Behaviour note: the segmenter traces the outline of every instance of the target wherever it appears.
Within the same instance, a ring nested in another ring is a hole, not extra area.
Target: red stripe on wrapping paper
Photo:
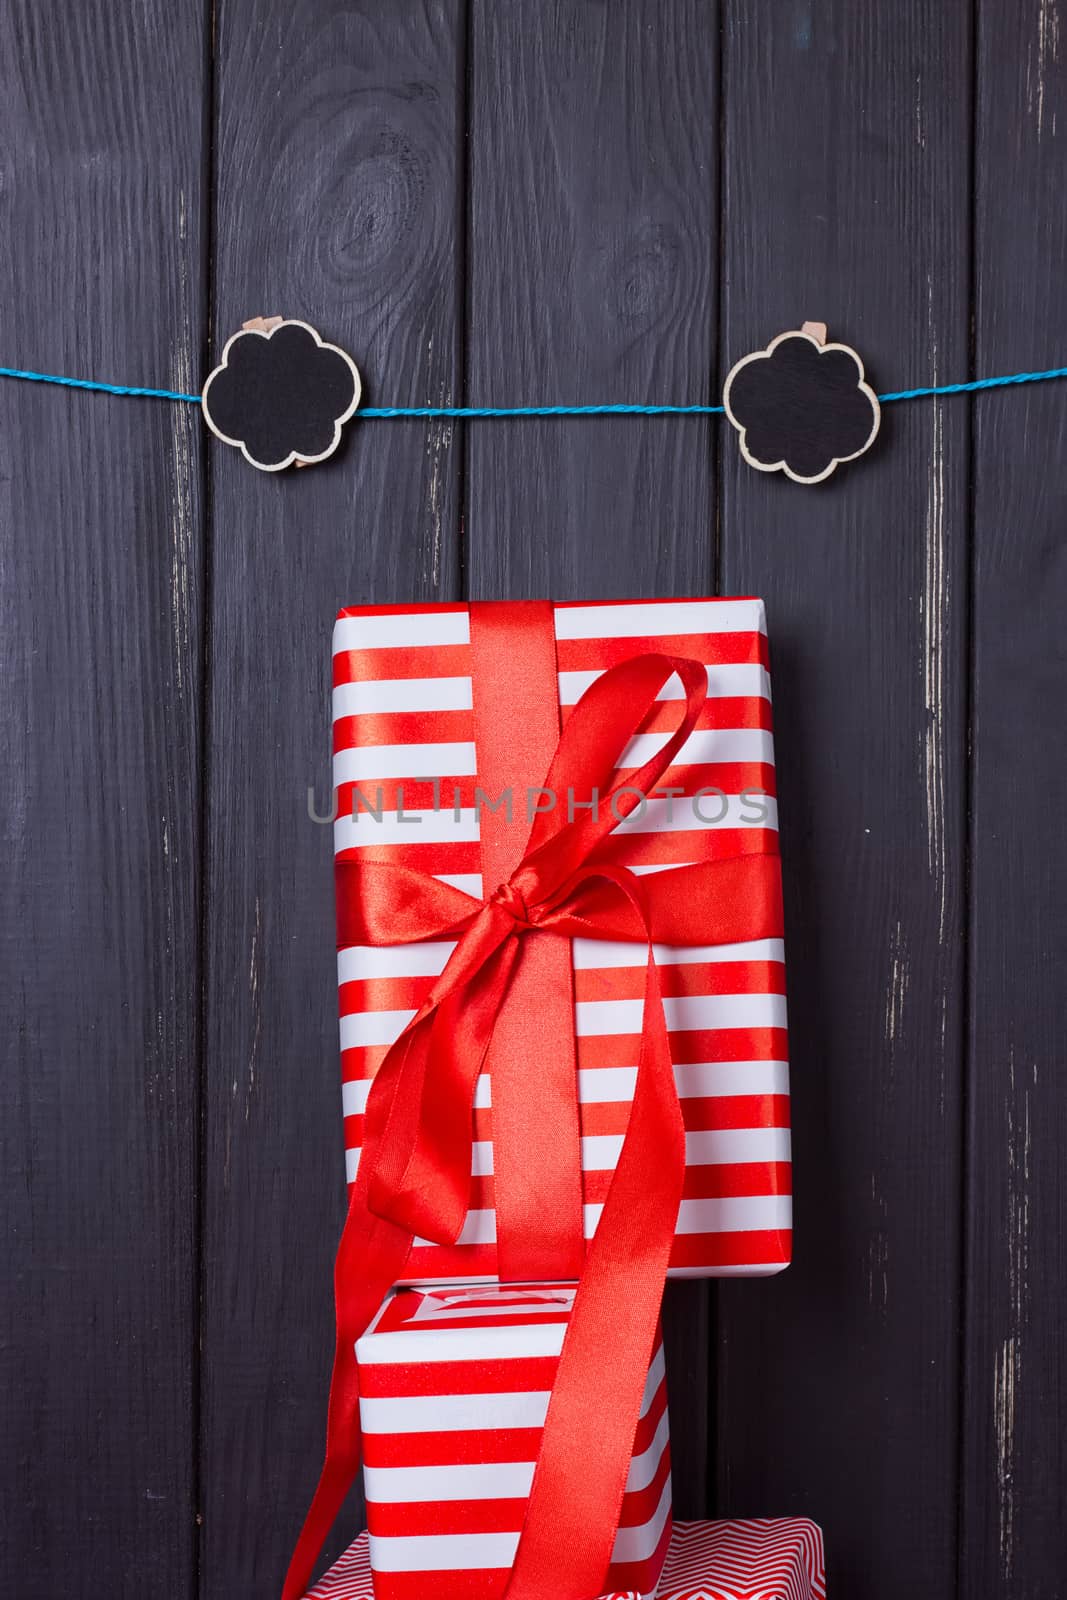
[[[473,1463],[505,1464],[536,1459],[543,1429],[539,1427],[530,1429],[482,1430],[468,1433],[452,1432],[405,1434],[364,1434],[364,1459],[367,1466],[382,1467],[458,1465]]]
[[[338,718],[333,722],[333,749],[335,753],[348,749],[401,744],[467,742],[473,739],[473,712],[469,710],[409,712],[366,711]]]
[[[338,650],[333,656],[333,685],[337,686],[350,682],[384,681],[418,679],[464,677],[470,677],[470,644],[418,646],[408,645],[367,649]]]
[[[687,1097],[680,1102],[687,1132],[789,1127],[789,1101],[787,1096],[775,1095]],[[624,1133],[629,1112],[629,1103],[593,1102],[580,1105],[580,1122],[583,1136]]]
[[[753,632],[655,635],[599,639],[557,640],[557,657],[560,671],[582,671],[603,670],[641,653],[654,653],[699,659],[709,666],[728,664],[756,664],[769,667],[766,634]]]
[[[747,696],[709,696],[695,723],[695,731],[741,728],[773,731],[773,715],[771,702],[762,695]],[[641,724],[641,733],[673,732],[678,722],[679,701],[662,701],[656,703]],[[561,722],[565,723],[576,708],[577,702],[560,707]]]
[[[396,861],[405,866],[436,875],[475,874],[479,872],[479,857],[477,841],[444,841],[436,844],[415,842],[394,845],[368,844],[346,850],[343,855],[370,861]],[[370,791],[363,789],[368,799],[374,803],[375,797],[372,785]]]
[[[670,1035],[672,1059],[676,1065],[703,1062],[722,1062],[746,1060],[786,1060],[786,1031],[778,1028],[736,1028],[732,1029],[675,1031]],[[604,1067],[633,1066],[637,1059],[637,1035],[601,1035],[578,1038],[578,1069],[592,1069]]]
[[[747,993],[754,994],[785,993],[785,974],[782,962],[698,962],[660,965],[660,990],[668,997]],[[393,1010],[417,1009],[428,994],[435,980],[432,975],[353,979],[339,986],[341,1016]],[[645,970],[643,966],[576,970],[574,977],[576,1001],[638,999],[644,994]]]
[[[768,1265],[773,1270],[788,1263],[790,1254],[791,1229],[742,1231],[707,1234],[676,1235],[670,1261],[672,1270],[690,1272],[741,1268],[751,1265]]]
[[[665,997],[742,993],[764,994],[785,992],[785,971],[783,963],[775,961],[685,962],[674,964],[661,963],[659,967],[660,988]],[[576,999],[580,1001],[640,998],[644,992],[645,969],[643,965],[626,967],[582,968],[575,972]]]
[[[689,1166],[685,1176],[682,1199],[740,1198],[792,1193],[791,1164],[787,1162],[770,1163],[760,1162]],[[586,1172],[583,1178],[584,1201],[591,1204],[604,1203],[612,1175],[610,1171]]]
[[[551,1389],[559,1356],[495,1358],[488,1355],[478,1361],[431,1361],[414,1359],[405,1362],[365,1363],[360,1367],[360,1393],[363,1398],[392,1398],[416,1396],[537,1392]],[[508,1319],[493,1317],[493,1327],[515,1325]],[[438,1328],[438,1333],[456,1326],[450,1322]],[[468,1329],[471,1325],[465,1318],[462,1325]],[[478,1325],[485,1327],[485,1319]]]

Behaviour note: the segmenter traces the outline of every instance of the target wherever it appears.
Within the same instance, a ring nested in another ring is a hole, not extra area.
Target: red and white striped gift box
[[[775,1273],[788,1263],[791,1249],[791,1187],[783,950],[779,939],[734,944],[657,949],[675,1076],[687,1133],[687,1170],[670,1267],[671,1275],[700,1277]],[[476,896],[482,896],[469,608],[457,606],[353,607],[341,612],[334,633],[334,780],[337,793],[336,850],[362,853],[434,874]],[[553,609],[561,720],[605,668],[649,650],[698,659],[707,666],[708,697],[695,729],[658,787],[682,793],[653,799],[614,829],[615,859],[640,875],[717,857],[776,850],[777,818],[764,605],[755,599],[558,604]],[[642,945],[578,938],[573,947],[585,1237],[594,1233],[627,1124],[636,1071],[646,952]],[[347,1176],[355,1179],[368,1088],[387,1051],[426,995],[455,945],[441,940],[395,947],[350,946],[338,952]],[[405,1282],[494,1281],[497,1267],[490,1077],[486,1073],[476,1086],[472,1204],[457,1245],[416,1241]],[[681,686],[675,677],[623,755],[619,770],[638,767],[663,745],[678,721]]]
[[[573,1286],[508,1288],[491,1286],[474,1289],[400,1290],[389,1296],[373,1325],[357,1343],[369,1545],[376,1600],[494,1600],[503,1592],[518,1544],[550,1394],[574,1297]],[[654,1591],[670,1537],[671,1497],[667,1404],[662,1342],[658,1339],[646,1386],[608,1584],[644,1594]]]
[[[825,1600],[823,1541],[819,1526],[803,1518],[675,1523],[658,1590],[658,1600]],[[307,1600],[374,1600],[367,1534],[363,1533],[308,1595]],[[602,1600],[637,1600],[632,1592],[615,1592]]]

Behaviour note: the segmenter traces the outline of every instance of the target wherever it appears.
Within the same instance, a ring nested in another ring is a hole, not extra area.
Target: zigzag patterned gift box
[[[488,655],[477,634],[494,605],[354,607],[341,612],[334,634],[335,843],[339,858],[389,862],[432,875],[479,898],[497,881],[485,858],[500,796],[485,789],[485,729],[521,745],[531,704],[525,668],[506,652]],[[685,1124],[687,1169],[669,1271],[677,1277],[774,1273],[788,1263],[791,1244],[791,1189],[783,950],[780,938],[656,948],[670,1047]],[[652,795],[614,827],[600,854],[644,877],[694,863],[778,850],[766,628],[761,601],[738,599],[544,605],[554,718],[565,724],[587,688],[612,666],[647,651],[694,659],[706,667],[708,695],[693,730]],[[579,937],[572,942],[573,1014],[578,1059],[574,1165],[580,1164],[585,1238],[595,1231],[627,1124],[639,1049],[647,946]],[[357,1171],[369,1085],[385,1056],[427,995],[456,945],[438,939],[393,946],[353,945],[339,950],[343,1100],[349,1181]],[[535,1264],[504,1271],[498,1185],[508,1185],[493,1128],[493,1076],[485,1071],[475,1092],[472,1189],[465,1227],[454,1245],[416,1240],[403,1282],[569,1278],[576,1273]],[[675,676],[620,756],[619,774],[637,768],[663,747],[680,720],[682,688]]]
[[[809,1520],[792,1518],[675,1523],[657,1594],[657,1600],[825,1600],[823,1542],[820,1528]],[[306,1600],[375,1600],[366,1532],[361,1535],[309,1594]],[[602,1600],[641,1600],[634,1591],[605,1595]]]
[[[495,1600],[503,1592],[521,1531],[550,1392],[574,1298],[573,1287],[505,1289],[491,1285],[480,1289],[398,1290],[357,1345],[370,1561],[377,1600]],[[658,1338],[643,1400],[609,1578],[613,1587],[647,1593],[655,1588],[670,1537],[671,1495],[667,1405],[662,1344]]]

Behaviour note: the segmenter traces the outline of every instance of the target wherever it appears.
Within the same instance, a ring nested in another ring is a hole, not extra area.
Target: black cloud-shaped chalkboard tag
[[[765,348],[742,359],[729,371],[722,400],[728,419],[739,432],[741,453],[749,464],[761,471],[783,471],[792,481],[808,484],[824,481],[841,463],[855,459],[871,448],[881,423],[878,398],[864,379],[864,365],[855,351],[842,343],[827,343],[824,324],[805,323],[801,330],[782,333]]]
[[[201,396],[205,420],[219,439],[240,449],[246,460],[261,470],[272,472],[322,461],[332,454],[340,443],[343,424],[355,413],[361,396],[361,378],[355,363],[341,348],[324,342],[313,327],[301,321],[274,317],[253,319],[227,341],[219,364],[209,375]]]

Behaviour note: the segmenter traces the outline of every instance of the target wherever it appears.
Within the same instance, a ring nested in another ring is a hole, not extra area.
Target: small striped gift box
[[[675,1523],[656,1600],[825,1600],[823,1541],[819,1527],[803,1518]],[[375,1600],[366,1532],[361,1535],[310,1593],[306,1600]],[[632,1591],[605,1596],[602,1600],[639,1600]]]
[[[370,1562],[376,1600],[495,1600],[503,1592],[518,1544],[551,1389],[574,1297],[573,1286],[511,1288],[490,1286],[473,1289],[398,1290],[387,1299],[376,1321],[357,1344]],[[647,1595],[655,1589],[670,1537],[671,1495],[667,1404],[662,1343],[658,1339],[646,1386],[608,1584]]]
[[[686,1128],[687,1171],[669,1270],[674,1277],[772,1274],[788,1264],[791,1247],[791,1186],[784,964],[780,938],[656,950],[675,1074]],[[349,607],[335,627],[333,711],[336,850],[428,872],[480,898],[482,826],[470,607],[462,604],[430,607]],[[778,849],[766,627],[762,601],[735,599],[556,605],[545,609],[552,621],[561,723],[603,670],[645,651],[689,657],[706,664],[708,696],[697,725],[648,802],[618,824],[609,839],[609,858],[639,874],[661,873],[688,863]],[[580,937],[572,945],[582,1180],[586,1239],[596,1228],[626,1127],[638,1059],[646,946]],[[369,1084],[386,1054],[441,972],[455,944],[435,940],[393,947],[349,946],[338,951],[344,1106],[348,1181],[356,1177]],[[472,1195],[465,1228],[453,1246],[416,1240],[405,1282],[492,1281],[498,1277],[491,1074],[480,1078],[475,1097]],[[679,720],[681,685],[674,676],[622,756],[619,769],[636,768],[664,745]],[[531,1270],[514,1277],[570,1276]],[[513,715],[523,716],[522,694],[517,689]]]

